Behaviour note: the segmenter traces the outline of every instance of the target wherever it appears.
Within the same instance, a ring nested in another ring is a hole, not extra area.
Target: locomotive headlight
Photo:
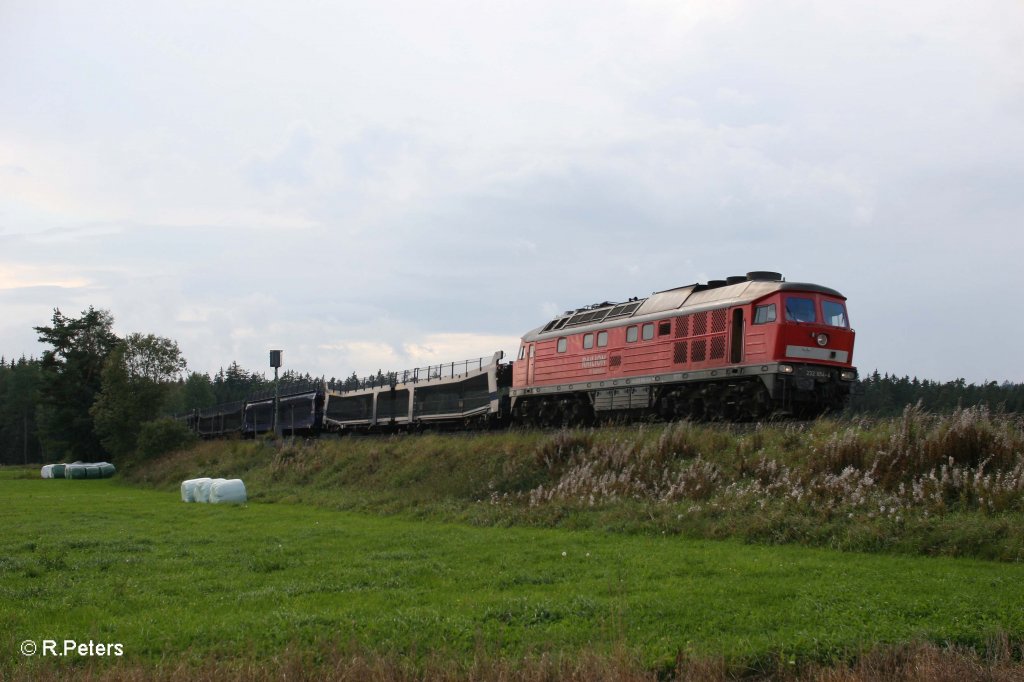
[[[780,373],[791,374],[794,372],[794,368],[789,365],[779,365],[778,369]]]
[[[824,348],[828,344],[829,338],[827,334],[823,333],[818,333],[815,338],[818,345]]]
[[[856,379],[857,375],[856,371],[845,370],[845,371],[840,372],[840,379],[846,381],[852,381]]]

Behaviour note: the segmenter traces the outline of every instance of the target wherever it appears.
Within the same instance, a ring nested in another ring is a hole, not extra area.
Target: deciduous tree
[[[136,333],[130,335],[117,345],[103,368],[101,390],[91,410],[101,442],[115,458],[128,456],[134,452],[142,424],[158,417],[176,381],[187,366],[175,341],[151,334],[145,335]]]
[[[67,317],[55,308],[51,326],[34,327],[41,342],[51,347],[42,354],[40,368],[42,373],[37,412],[40,439],[45,456],[51,459],[96,459],[103,455],[102,446],[95,431],[90,409],[101,388],[103,366],[119,339],[112,330],[113,318],[109,312],[90,307],[77,318]]]

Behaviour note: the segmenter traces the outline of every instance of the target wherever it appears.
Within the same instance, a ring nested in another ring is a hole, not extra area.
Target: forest
[[[153,442],[181,437],[162,418],[188,409],[238,401],[273,388],[264,372],[249,371],[233,361],[213,375],[189,370],[176,341],[151,334],[133,333],[120,338],[113,331],[114,319],[110,312],[90,307],[74,318],[55,310],[49,325],[34,327],[40,341],[47,347],[39,358],[0,358],[0,464],[24,464],[55,460],[126,460],[161,447]],[[901,414],[907,405],[917,405],[925,411],[943,414],[961,408],[983,405],[997,412],[1024,413],[1024,384],[992,381],[976,384],[960,379],[943,382],[876,371],[864,373],[846,411],[849,415],[887,417]],[[280,379],[285,382],[313,381],[312,375],[285,371]],[[354,373],[342,383],[357,381]]]

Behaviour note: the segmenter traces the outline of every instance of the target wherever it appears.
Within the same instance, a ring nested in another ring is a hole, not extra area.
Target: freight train
[[[852,363],[855,333],[850,325],[844,295],[822,285],[785,281],[779,273],[760,271],[676,288],[621,302],[603,302],[568,311],[523,336],[514,362],[505,362],[501,350],[489,357],[390,373],[345,386],[323,381],[279,390],[278,424],[283,433],[297,435],[448,428],[483,428],[516,424],[545,427],[576,426],[631,419],[754,421],[787,417],[810,418],[843,408],[858,376]],[[273,429],[274,398],[265,394],[242,402],[193,411],[181,418],[201,437],[216,437],[234,433],[249,437]]]

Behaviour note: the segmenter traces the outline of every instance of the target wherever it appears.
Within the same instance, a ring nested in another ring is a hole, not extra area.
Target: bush
[[[182,422],[169,418],[162,418],[143,423],[140,430],[137,448],[137,460],[144,460],[154,458],[172,451],[184,448],[193,444],[197,438]]]

